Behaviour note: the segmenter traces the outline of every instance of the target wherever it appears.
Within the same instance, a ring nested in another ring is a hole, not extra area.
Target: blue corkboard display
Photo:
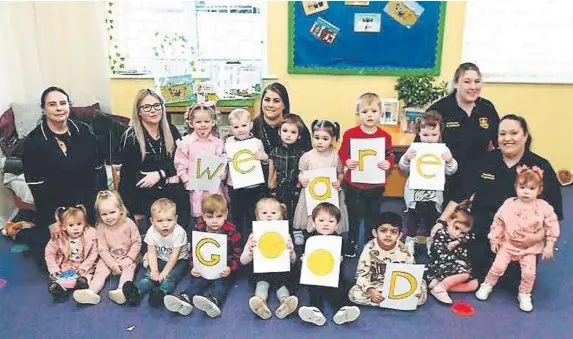
[[[431,1],[289,1],[288,73],[295,74],[369,75],[389,75],[393,76],[414,75],[439,75],[440,71],[446,2]]]

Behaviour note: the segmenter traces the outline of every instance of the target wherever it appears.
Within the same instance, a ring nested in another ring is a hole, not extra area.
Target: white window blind
[[[148,1],[123,0],[114,2],[107,14],[107,20],[113,20],[113,28],[109,33],[115,36],[109,52],[114,57],[118,52],[124,59],[124,69],[137,71],[146,70],[156,73],[181,73],[189,67],[189,61],[196,60],[197,70],[202,69],[208,72],[213,65],[231,61],[237,61],[247,64],[253,64],[262,69],[265,65],[264,40],[266,28],[266,22],[262,8],[265,4],[263,0],[225,1]]]
[[[573,83],[573,46],[570,42],[573,36],[573,1],[565,0],[528,1],[514,0],[494,1],[490,0],[467,1],[462,53],[462,62],[474,62],[480,67],[485,81],[490,82],[525,83]]]

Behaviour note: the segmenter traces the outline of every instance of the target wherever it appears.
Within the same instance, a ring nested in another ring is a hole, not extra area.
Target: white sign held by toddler
[[[210,280],[219,279],[221,273],[227,266],[227,234],[222,234],[210,233],[206,232],[192,231],[192,247],[193,265],[200,271],[203,278]]]
[[[386,265],[384,281],[382,288],[382,295],[384,299],[380,304],[380,307],[401,310],[416,310],[418,299],[417,295],[421,289],[422,282],[425,265],[403,264],[390,263]]]

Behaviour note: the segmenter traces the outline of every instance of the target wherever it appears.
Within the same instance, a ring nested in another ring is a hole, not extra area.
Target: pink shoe
[[[433,288],[432,288],[430,292],[436,299],[442,303],[447,304],[452,304],[453,302],[446,290],[443,288],[442,283],[438,284]]]

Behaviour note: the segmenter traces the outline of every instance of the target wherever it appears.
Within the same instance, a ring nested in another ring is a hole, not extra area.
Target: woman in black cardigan
[[[96,184],[96,173],[103,167],[103,162],[98,153],[96,139],[87,125],[69,119],[70,109],[70,100],[68,95],[63,89],[56,87],[50,87],[43,92],[41,98],[41,105],[43,112],[42,120],[28,135],[25,140],[23,156],[23,166],[25,178],[34,198],[34,202],[36,209],[35,227],[19,232],[17,240],[27,244],[32,255],[39,267],[45,267],[44,250],[49,239],[58,237],[61,231],[59,225],[55,223],[55,210],[61,206],[67,207],[82,203],[88,211],[88,222],[93,225],[95,218],[93,209],[98,188]]]
[[[182,139],[176,127],[168,123],[163,99],[155,91],[148,89],[143,89],[138,92],[134,103],[131,127],[125,132],[121,139],[121,164],[119,190],[128,210],[134,217],[137,222],[150,216],[150,208],[152,203],[159,198],[168,198],[174,201],[177,206],[178,223],[186,229],[190,219],[190,200],[187,192],[177,176],[173,160],[178,140]],[[141,222],[140,230],[143,234],[149,225]]]

